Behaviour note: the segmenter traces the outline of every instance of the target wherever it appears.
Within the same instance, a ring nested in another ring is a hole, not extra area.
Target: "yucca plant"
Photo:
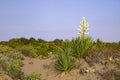
[[[74,56],[78,59],[80,60],[81,57],[85,56],[92,47],[93,43],[92,39],[90,37],[86,37],[86,34],[88,34],[87,29],[88,31],[88,22],[86,22],[85,17],[82,17],[82,21],[80,23],[79,29],[77,30],[79,30],[78,34],[78,38],[74,39],[72,39],[72,52],[73,56]]]
[[[72,40],[72,52],[73,56],[80,60],[80,58],[86,55],[87,55],[87,54],[92,47],[93,43],[91,38],[89,37],[84,37],[84,39],[79,37],[77,38]]]
[[[72,46],[71,41],[69,40],[65,40],[63,43],[62,48],[64,51],[66,53],[70,55],[72,48],[71,50]]]
[[[70,55],[71,49],[70,44],[67,40],[63,45],[63,47],[59,49],[58,54],[57,63],[56,61],[55,67],[56,69],[62,72],[68,72],[75,67],[75,63],[74,65],[75,61]]]

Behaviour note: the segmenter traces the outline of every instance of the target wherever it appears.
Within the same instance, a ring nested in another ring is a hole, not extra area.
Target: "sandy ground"
[[[24,57],[23,64],[24,64],[22,68],[22,72],[24,72],[24,74],[29,74],[33,72],[37,72],[41,74],[41,80],[117,80],[113,78],[115,77],[111,77],[111,75],[107,75],[112,72],[108,72],[107,74],[104,74],[105,72],[110,71],[115,68],[115,65],[109,64],[107,66],[99,63],[93,63],[93,65],[91,66],[83,59],[82,58],[80,62],[77,61],[76,64],[78,65],[76,65],[77,67],[72,70],[68,73],[67,74],[59,72],[59,71],[55,69],[55,65],[54,65],[56,61],[56,59],[49,58],[47,59],[32,58],[28,57]],[[4,73],[4,72],[0,67],[0,80],[12,80],[9,76]],[[85,67],[88,67],[90,71],[91,72],[85,73],[81,73],[81,69],[87,68]],[[103,78],[105,77],[106,79]],[[116,79],[119,80],[120,80],[120,79]]]
[[[54,59],[49,58],[47,59],[43,59],[33,58],[25,57],[24,61],[23,59],[24,66],[22,67],[22,71],[26,74],[28,74],[32,72],[37,72],[41,74],[41,80],[101,80],[101,76],[98,74],[96,74],[96,72],[100,72],[102,73],[106,71],[102,68],[105,68],[105,66],[100,64],[94,64],[94,66],[92,67],[90,67],[91,71],[90,73],[82,74],[80,72],[80,68],[84,67],[89,66],[83,59],[81,60],[80,67],[77,68],[72,70],[73,71],[69,71],[71,72],[66,74],[65,73],[61,73],[54,68],[54,64],[56,60]],[[111,66],[111,69],[115,67],[113,66]]]

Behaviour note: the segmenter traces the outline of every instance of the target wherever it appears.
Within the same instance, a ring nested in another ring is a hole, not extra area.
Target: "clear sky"
[[[0,0],[0,41],[4,40],[8,40],[12,38],[16,38],[23,37],[28,38],[33,37],[37,39],[37,38],[41,38],[45,40],[53,40],[57,38],[62,39],[70,39],[78,36],[78,32],[77,29],[79,26],[82,16],[86,16],[86,20],[89,24],[89,35],[94,39],[100,38],[103,41],[112,42],[116,42],[120,41],[120,0]]]

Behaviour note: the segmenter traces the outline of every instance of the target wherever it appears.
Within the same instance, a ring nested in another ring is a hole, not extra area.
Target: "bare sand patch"
[[[24,61],[23,59],[24,66],[22,67],[22,71],[26,74],[28,74],[32,72],[37,72],[41,74],[41,80],[101,80],[101,76],[97,73],[97,71],[100,72],[104,72],[104,67],[106,66],[99,64],[94,64],[94,66],[89,68],[91,69],[91,72],[93,69],[93,72],[92,72],[85,74],[81,74],[80,72],[80,68],[84,67],[83,68],[87,66],[87,67],[89,66],[85,61],[84,59],[81,60],[80,67],[77,68],[72,70],[73,71],[69,71],[71,72],[66,74],[65,73],[61,73],[55,69],[54,64],[56,60],[56,59],[47,58],[49,59],[43,59],[33,58],[25,57]]]

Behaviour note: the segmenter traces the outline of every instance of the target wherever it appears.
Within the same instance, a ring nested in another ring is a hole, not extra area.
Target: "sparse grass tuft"
[[[22,76],[21,80],[42,80],[40,78],[40,74],[36,72],[32,72],[31,74]]]

